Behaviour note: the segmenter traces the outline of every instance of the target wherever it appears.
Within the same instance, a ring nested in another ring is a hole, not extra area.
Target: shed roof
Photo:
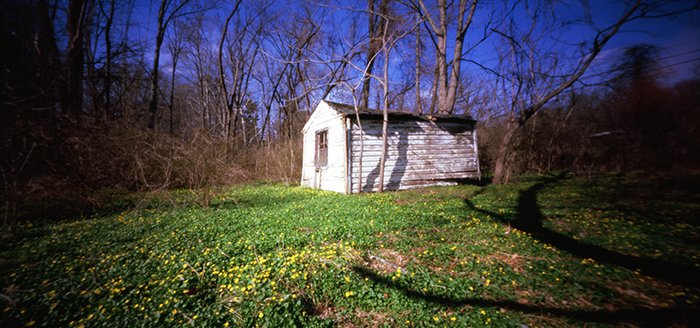
[[[419,115],[410,112],[390,111],[388,112],[389,117],[413,120],[436,121],[453,121],[469,122],[471,123],[476,122],[470,115],[447,115],[441,114]],[[355,109],[353,105],[345,104],[324,100],[332,109],[344,115],[355,115]],[[383,117],[383,112],[379,110],[369,109],[361,109],[358,111],[360,116],[365,118],[374,117]]]

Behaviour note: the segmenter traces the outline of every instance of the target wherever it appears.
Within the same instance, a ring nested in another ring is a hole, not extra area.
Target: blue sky
[[[594,76],[604,71],[623,53],[625,48],[642,43],[652,44],[659,47],[661,60],[659,65],[664,71],[664,78],[667,83],[673,83],[683,79],[698,77],[700,73],[700,11],[696,10],[672,16],[651,20],[640,20],[629,24],[615,36],[596,60],[587,75]],[[152,48],[156,31],[155,24],[159,1],[137,1],[134,10],[135,27],[131,30],[131,38],[145,42],[148,46]],[[600,27],[612,23],[625,8],[624,1],[589,1],[594,25]],[[561,32],[560,38],[571,43],[592,39],[590,26],[574,25]],[[496,40],[479,45],[470,56],[481,63],[493,62],[495,58],[494,47]],[[557,4],[562,8],[563,16],[580,16],[582,8],[580,1],[561,1]],[[208,15],[220,25],[233,2],[225,1],[218,4]],[[471,32],[479,32],[469,34],[467,42],[473,42],[481,36],[479,31],[487,17],[478,15],[489,10],[479,10]],[[271,8],[276,11],[288,11],[296,8],[295,1],[277,0]],[[365,1],[331,1],[332,5],[338,7],[364,9]],[[342,9],[327,9],[332,12],[329,18],[336,27],[343,26],[343,20],[348,14],[334,12]],[[687,1],[676,1],[671,6],[675,8],[692,6],[695,2]],[[162,55],[163,60],[162,67],[167,70],[169,66],[169,56],[164,48]],[[498,1],[490,2],[484,1],[481,5],[487,7],[501,5]],[[576,51],[575,47],[560,46],[563,52]],[[467,71],[476,69],[468,65],[462,65]],[[404,49],[404,53],[412,53],[412,49]],[[360,19],[360,23],[364,23],[365,19]],[[150,50],[145,56],[151,56]]]
[[[592,69],[591,74],[604,70],[609,62],[618,58],[624,52],[625,48],[643,43],[658,46],[660,59],[659,66],[663,71],[663,76],[666,82],[671,83],[681,80],[700,76],[700,10],[695,10],[680,14],[656,19],[632,22],[623,29],[610,43],[596,61],[596,65]],[[677,1],[676,8],[680,6],[692,6],[693,2],[689,1]]]

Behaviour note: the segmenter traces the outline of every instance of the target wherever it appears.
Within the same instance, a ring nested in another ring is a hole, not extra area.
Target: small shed
[[[388,144],[384,176],[384,190],[397,190],[428,186],[455,184],[464,179],[480,178],[481,174],[478,162],[477,137],[475,126],[476,121],[467,116],[451,115],[434,115],[426,116],[400,112],[390,112],[387,134]],[[303,159],[301,185],[344,193],[377,191],[382,147],[382,112],[362,109],[359,113],[362,130],[358,124],[353,106],[329,101],[320,101],[303,128]]]

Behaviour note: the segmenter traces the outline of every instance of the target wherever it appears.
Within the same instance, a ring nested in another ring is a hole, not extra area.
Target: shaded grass
[[[187,323],[199,326],[338,326],[423,326],[427,325],[498,326],[664,325],[689,325],[696,322],[700,295],[694,278],[700,266],[700,233],[696,185],[607,176],[589,180],[560,176],[529,176],[509,186],[480,186],[470,185],[422,189],[403,192],[351,196],[295,187],[263,185],[232,188],[214,199],[209,207],[196,206],[187,191],[172,194],[178,207],[169,207],[156,200],[153,206],[71,222],[23,227],[1,234],[0,271],[2,290],[0,321],[4,326],[180,326]]]

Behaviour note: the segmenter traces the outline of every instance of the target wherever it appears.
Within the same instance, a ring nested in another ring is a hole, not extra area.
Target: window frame
[[[323,168],[328,167],[328,129],[324,129],[315,132],[315,154],[314,163],[317,168]]]

